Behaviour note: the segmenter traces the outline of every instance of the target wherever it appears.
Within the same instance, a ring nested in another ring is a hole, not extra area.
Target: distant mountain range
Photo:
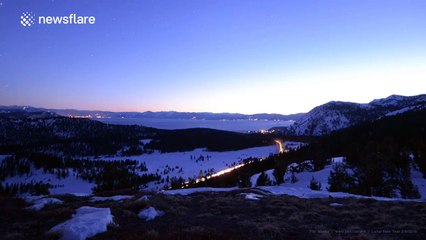
[[[409,111],[413,111],[426,108],[426,94],[414,96],[408,96],[392,95],[386,98],[374,100],[366,104],[347,102],[332,101],[314,108],[296,121],[290,128],[290,133],[296,135],[322,135],[327,134],[333,131],[349,127],[365,121],[373,121],[383,117],[397,114]]]
[[[47,112],[51,114],[56,114],[60,116],[67,116],[87,118],[142,118],[165,119],[188,119],[211,120],[273,120],[288,121],[290,120],[295,121],[302,117],[303,113],[287,115],[277,114],[269,114],[265,113],[255,114],[225,113],[197,112],[187,112],[165,111],[154,112],[150,111],[142,112],[119,112],[101,111],[85,110],[63,109],[53,109],[37,108],[29,106],[0,106],[0,113],[7,114],[9,111],[26,113],[43,112]]]
[[[186,112],[166,111],[154,112],[150,111],[144,112],[117,112],[67,109],[50,109],[38,108],[27,106],[0,106],[0,116],[19,117],[27,116],[33,118],[39,118],[57,116],[67,116],[81,118],[140,118],[163,119],[188,119],[211,120],[266,120],[295,121],[293,125],[285,131],[291,135],[310,135],[317,136],[327,134],[333,131],[345,128],[367,121],[373,121],[383,117],[426,108],[426,94],[422,94],[415,96],[408,96],[392,95],[386,98],[380,99],[376,99],[366,104],[348,102],[332,101],[314,108],[307,113],[300,113],[288,115],[263,113],[259,114],[219,113],[201,112]]]

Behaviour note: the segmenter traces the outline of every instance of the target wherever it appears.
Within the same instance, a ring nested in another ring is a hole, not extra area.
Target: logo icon
[[[31,12],[23,12],[21,16],[21,20],[20,22],[24,27],[31,26],[35,24],[35,15]]]

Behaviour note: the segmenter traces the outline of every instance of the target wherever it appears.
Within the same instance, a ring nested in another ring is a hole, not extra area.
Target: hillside
[[[140,139],[152,137],[155,133],[153,129],[137,126],[119,126],[109,125],[87,119],[78,119],[55,116],[35,117],[35,115],[21,114],[11,116],[10,113],[5,116],[0,115],[0,153],[9,153],[17,151],[37,151],[61,153],[67,155],[75,155],[79,156],[84,155],[114,154],[120,149],[126,146],[137,146]]]
[[[165,153],[204,147],[215,151],[272,143],[271,135],[245,134],[206,129],[162,130],[133,126],[117,126],[104,124],[87,119],[76,119],[53,116],[9,116],[1,118],[2,136],[3,150],[10,154],[1,158],[0,180],[6,183],[0,187],[1,221],[10,223],[0,227],[3,239],[58,239],[63,233],[92,237],[96,239],[308,239],[321,237],[327,239],[341,238],[372,239],[422,239],[426,234],[424,226],[425,196],[420,194],[413,177],[424,181],[422,174],[426,175],[426,109],[416,108],[405,111],[398,108],[372,121],[366,121],[311,139],[309,143],[292,143],[296,147],[292,150],[267,157],[254,156],[254,151],[242,158],[248,149],[241,152],[208,152],[198,149],[192,152]],[[134,141],[144,148],[161,150],[128,158],[115,156],[96,159],[80,159],[55,155],[71,142],[82,144],[93,142],[93,149],[101,149],[98,141],[105,143],[108,151],[120,149]],[[179,172],[208,175],[214,172],[200,171],[201,167],[211,168],[211,163],[229,160],[225,167],[236,166],[229,158],[239,159],[240,168],[204,181],[189,180],[189,186],[199,188],[183,189],[185,179],[177,178]],[[74,184],[82,185],[87,181],[96,196],[55,195],[15,198],[11,195],[26,192],[38,195],[54,194],[53,184],[60,185],[74,178]],[[141,188],[154,182],[163,182],[178,190],[143,192]],[[37,178],[37,174],[57,176],[57,180],[16,184],[11,180]],[[163,169],[164,159],[172,160]],[[385,101],[384,106],[393,105],[394,101]],[[192,165],[194,169],[187,168],[184,164]],[[155,162],[159,168],[152,167]]]
[[[377,99],[365,104],[346,102],[339,102],[333,101],[316,107],[303,116],[291,127],[290,132],[296,135],[313,135],[315,136],[327,134],[333,131],[349,127],[365,121],[372,121],[382,117],[401,113],[413,110],[426,108],[426,94],[407,97],[403,96],[393,95],[383,99]]]
[[[214,186],[226,187],[238,185],[246,187],[254,184],[252,176],[264,172],[262,182],[257,178],[257,183],[261,185],[272,185],[285,183],[287,190],[292,188],[295,195],[302,194],[305,189],[316,188],[309,183],[312,177],[312,184],[317,184],[315,180],[321,178],[324,194],[328,192],[343,192],[367,196],[376,196],[406,198],[419,198],[426,199],[424,178],[426,174],[426,109],[420,109],[381,118],[371,122],[366,122],[333,132],[329,134],[315,138],[300,148],[270,157],[262,161],[254,161],[228,174],[199,183],[194,186]],[[301,185],[296,184],[299,179],[306,181]],[[338,163],[334,163],[336,159],[340,159]]]
[[[49,112],[37,111],[9,111],[0,113],[0,153],[4,154],[19,151],[52,152],[56,154],[60,153],[71,156],[84,156],[115,155],[119,151],[125,149],[124,155],[137,155],[148,151],[157,150],[165,152],[189,151],[198,148],[204,148],[217,151],[238,150],[240,149],[273,144],[271,137],[263,134],[245,134],[233,132],[201,128],[178,130],[163,130],[134,125],[114,125],[83,118],[71,118],[58,116]],[[153,140],[146,146],[141,141],[145,139]]]

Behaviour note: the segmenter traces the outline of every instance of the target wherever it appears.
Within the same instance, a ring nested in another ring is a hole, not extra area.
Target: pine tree
[[[291,183],[296,183],[298,180],[294,172],[292,172],[291,177]]]
[[[328,179],[329,186],[328,191],[333,192],[348,192],[352,189],[354,185],[354,181],[353,177],[349,175],[346,171],[344,164],[334,164],[332,170]]]
[[[272,181],[269,179],[268,175],[264,172],[262,172],[259,176],[256,182],[256,186],[263,186],[272,185]]]
[[[320,182],[313,177],[315,176],[312,176],[312,178],[310,182],[310,185],[307,187],[310,187],[310,189],[319,191],[320,189],[321,191],[321,182]]]

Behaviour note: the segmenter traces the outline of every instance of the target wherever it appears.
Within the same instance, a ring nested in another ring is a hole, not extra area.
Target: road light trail
[[[249,161],[244,163],[230,167],[231,168],[226,169],[205,177],[196,178],[195,181],[195,183],[203,182],[209,179],[217,177],[233,171],[246,165],[249,164],[253,163],[253,161]],[[278,140],[274,140],[277,145],[278,145],[279,153],[283,153],[284,151],[284,147],[282,141]],[[184,188],[189,187],[190,182],[188,181],[184,183],[181,188]],[[260,158],[257,160],[262,161],[266,159],[267,158]]]
[[[230,167],[230,168],[223,170],[208,176],[195,179],[195,183],[198,183],[203,182],[209,179],[213,178],[226,174],[244,166],[248,164],[250,164],[254,162],[255,161],[251,160],[244,163]],[[186,181],[181,187],[182,188],[188,188],[190,183],[190,181]],[[256,160],[261,161],[262,161],[266,159],[267,158],[259,158]],[[169,189],[172,189],[170,186]]]
[[[279,149],[279,153],[283,153],[284,151],[284,147],[282,141],[278,140],[274,140],[276,144],[277,142]]]

